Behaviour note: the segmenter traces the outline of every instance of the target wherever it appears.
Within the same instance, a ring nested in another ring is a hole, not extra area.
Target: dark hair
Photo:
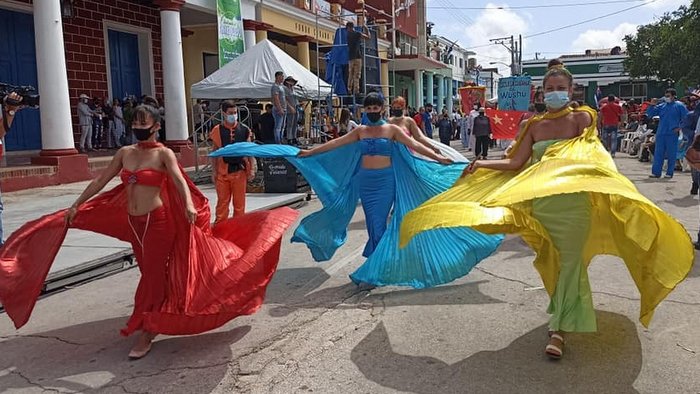
[[[350,21],[349,20],[346,24],[346,28],[352,28],[354,27],[354,23]]]
[[[544,75],[542,85],[544,86],[548,78],[556,76],[563,76],[567,78],[571,86],[573,83],[573,77],[571,73],[565,68],[563,62],[558,59],[551,59],[548,63],[548,72]]]
[[[146,104],[142,104],[135,107],[133,115],[133,119],[141,123],[145,123],[150,118],[156,123],[160,123],[161,119],[160,115],[160,111],[156,108],[150,105]]]
[[[339,123],[342,124],[348,123],[350,119],[351,114],[349,110],[347,108],[343,108],[340,113]]]
[[[158,101],[154,98],[152,96],[144,95],[142,98],[142,104],[143,104],[155,107],[156,108],[159,106]]]
[[[265,110],[268,110],[273,108],[273,105],[269,103],[265,105]]]
[[[615,96],[612,94],[611,94],[607,96],[608,102],[613,102],[615,100]]]
[[[677,91],[673,88],[669,88],[667,89],[666,89],[665,93],[667,94],[669,93],[674,96],[677,96]]]
[[[276,78],[280,76],[284,76],[284,72],[282,71],[279,71],[275,72],[275,78]]]
[[[363,106],[366,107],[374,105],[381,106],[385,105],[384,104],[383,96],[382,98],[378,93],[373,92],[368,94],[367,95],[363,101]]]
[[[232,100],[224,100],[221,104],[221,109],[222,113],[226,113],[229,108],[236,107],[236,106],[235,102]]]

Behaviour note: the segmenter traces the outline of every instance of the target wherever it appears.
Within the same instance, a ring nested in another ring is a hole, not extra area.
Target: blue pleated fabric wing
[[[421,233],[404,249],[399,249],[398,230],[404,215],[425,201],[446,190],[457,180],[465,166],[463,162],[447,166],[413,156],[402,144],[395,144],[392,153],[392,160],[396,182],[395,204],[388,228],[377,247],[365,263],[350,276],[357,283],[363,282],[378,286],[394,285],[424,288],[447,283],[467,274],[477,263],[494,252],[504,237],[500,235],[487,235],[468,228],[437,229]],[[327,261],[346,240],[348,226],[359,200],[359,189],[357,173],[360,163],[359,144],[351,144],[338,149],[311,157],[297,158],[298,148],[281,145],[258,145],[251,143],[237,143],[215,151],[211,156],[285,157],[298,168],[318,195],[323,205],[322,209],[304,218],[294,234],[292,241],[306,243],[316,261]]]

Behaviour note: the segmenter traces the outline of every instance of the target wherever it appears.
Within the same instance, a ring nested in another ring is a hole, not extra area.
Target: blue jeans
[[[274,127],[274,135],[276,144],[280,144],[282,140],[282,133],[284,129],[284,126],[286,114],[287,113],[283,113],[279,114],[274,108],[272,112],[275,124]]]
[[[673,176],[674,172],[678,146],[678,136],[675,134],[660,135],[656,135],[654,156],[652,168],[652,175],[659,177],[662,171],[664,161],[667,160],[667,167],[666,176]]]
[[[602,137],[603,143],[606,149],[614,156],[617,150],[618,140],[618,126],[604,126],[603,128]]]

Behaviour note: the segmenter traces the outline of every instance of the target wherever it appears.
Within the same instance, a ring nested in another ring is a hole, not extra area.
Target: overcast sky
[[[489,67],[489,62],[500,61],[510,64],[510,53],[500,45],[481,46],[490,43],[488,39],[520,34],[524,36],[523,60],[533,59],[538,51],[541,57],[552,58],[564,54],[582,52],[587,49],[609,48],[619,45],[624,47],[623,37],[636,31],[637,26],[652,22],[666,12],[673,11],[681,5],[689,5],[691,0],[521,0],[513,1],[453,0],[427,0],[427,20],[435,23],[433,33],[458,41],[458,45],[468,48],[477,53],[477,58],[482,66]],[[631,8],[636,7],[620,13],[576,26],[529,38],[524,37]],[[498,65],[502,72],[507,74],[505,65]],[[542,8],[517,8],[537,5]],[[579,5],[582,3],[598,3],[591,5]],[[561,5],[576,5],[566,7]]]

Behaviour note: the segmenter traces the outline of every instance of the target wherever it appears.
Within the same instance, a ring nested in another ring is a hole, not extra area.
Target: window
[[[631,99],[635,98],[646,99],[647,95],[647,83],[631,83],[629,84],[621,84],[619,91],[619,97],[623,99]]]
[[[459,61],[459,68],[463,68],[464,67],[463,64],[463,58],[460,58]]]

